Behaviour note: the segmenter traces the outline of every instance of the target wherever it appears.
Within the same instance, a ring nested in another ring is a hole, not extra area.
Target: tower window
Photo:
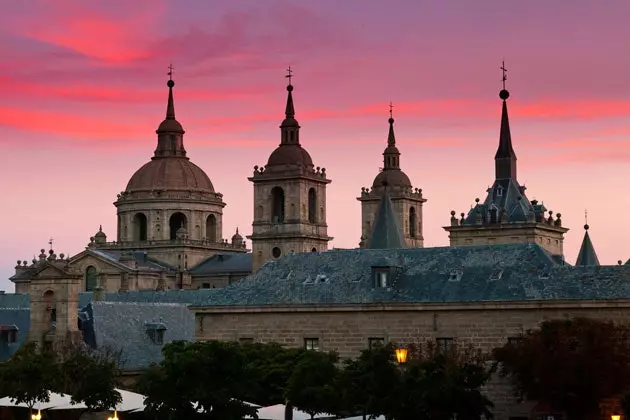
[[[207,218],[206,223],[206,239],[211,242],[217,242],[217,220],[215,215],[214,214],[210,214]]]
[[[412,207],[409,210],[409,234],[411,238],[415,238],[416,236],[416,214],[415,209],[416,208]]]
[[[272,223],[283,223],[285,215],[285,194],[283,189],[279,187],[275,187],[271,190],[272,208]]]
[[[137,213],[134,217],[132,222],[133,224],[133,231],[134,235],[133,240],[136,241],[147,241],[147,231],[148,223],[146,215],[142,213]]]
[[[85,290],[89,292],[89,291],[93,291],[94,289],[97,285],[97,272],[95,267],[94,266],[90,266],[86,269],[85,278]]]
[[[315,223],[317,218],[317,196],[316,192],[314,188],[310,188],[308,194],[308,221],[311,223]]]
[[[319,349],[319,338],[304,338],[304,348],[307,350],[311,350],[318,351]]]
[[[186,216],[180,212],[176,212],[171,216],[169,221],[170,233],[170,239],[174,241],[177,237],[177,233],[178,229],[182,228],[182,227],[186,229],[186,225],[187,221]]]
[[[272,254],[273,258],[277,258],[276,259],[280,257],[282,253],[280,248],[276,247],[275,246],[272,250]]]

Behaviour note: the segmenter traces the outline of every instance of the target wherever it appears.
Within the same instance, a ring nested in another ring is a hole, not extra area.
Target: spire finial
[[[500,68],[502,72],[502,89],[499,94],[500,98],[504,101],[508,99],[509,95],[509,91],[506,90],[507,72],[507,68],[505,67],[505,63],[503,59],[502,64]]]
[[[172,63],[168,65],[170,66],[168,67],[169,71],[167,74],[169,77],[169,81],[172,81],[173,72],[174,68],[173,69]]]
[[[289,67],[288,65],[287,71],[287,75],[284,76],[288,79],[288,86],[290,87],[292,86],[292,82],[293,72],[290,65]]]
[[[175,83],[172,78],[173,74],[173,67],[171,63],[168,68],[169,70],[167,74],[169,76],[169,80],[167,81],[167,85],[169,88],[169,95],[167,105],[166,119],[168,120],[170,119],[174,120],[175,118],[173,95],[172,88],[174,87]]]
[[[585,222],[584,229],[587,230],[589,229],[588,220],[588,212],[586,208],[584,212]]]
[[[54,241],[52,237],[51,237],[49,241],[50,250],[54,249],[53,248],[53,243]]]
[[[390,123],[393,123],[393,106],[392,101],[390,101],[389,106],[389,115]]]

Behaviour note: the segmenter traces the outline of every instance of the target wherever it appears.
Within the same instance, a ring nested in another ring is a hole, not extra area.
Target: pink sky
[[[441,227],[448,224],[451,210],[466,211],[493,181],[500,114],[500,62],[505,59],[508,72],[509,106],[513,142],[519,159],[519,181],[527,186],[528,198],[542,200],[549,209],[562,213],[564,225],[572,229],[566,234],[565,257],[573,263],[583,235],[584,211],[588,209],[591,236],[602,263],[611,264],[630,258],[630,218],[624,214],[630,203],[625,180],[630,178],[630,55],[628,51],[630,3],[624,0],[610,0],[602,4],[584,0],[563,1],[447,0],[439,2],[404,0],[381,2],[322,0],[315,2],[240,0],[209,2],[205,0],[110,0],[101,6],[81,0],[34,0],[8,4],[0,18],[0,78],[3,100],[0,104],[1,147],[0,190],[3,194],[0,248],[0,289],[12,290],[8,280],[17,259],[31,259],[53,237],[57,253],[80,253],[101,223],[110,240],[115,240],[116,212],[112,203],[135,171],[151,157],[156,143],[155,130],[165,114],[167,67],[171,61],[175,68],[175,103],[177,117],[186,130],[185,144],[192,161],[204,169],[226,201],[223,236],[229,239],[236,227],[249,234],[253,210],[250,177],[254,165],[263,165],[278,142],[285,99],[284,69],[290,64],[295,72],[295,103],[303,145],[334,182],[328,186],[328,225],[335,247],[357,247],[360,235],[360,206],[356,199],[362,186],[370,186],[381,164],[387,134],[388,102],[392,100],[402,167],[428,200],[424,208],[425,246],[448,245],[448,237]]]

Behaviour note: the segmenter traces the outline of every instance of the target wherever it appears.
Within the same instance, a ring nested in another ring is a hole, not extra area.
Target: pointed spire
[[[400,153],[396,146],[396,142],[394,130],[393,107],[392,103],[390,101],[389,108],[389,130],[388,134],[387,147],[383,153],[383,160],[384,158],[383,168],[384,170],[391,169],[400,169]]]
[[[516,155],[513,149],[510,130],[507,106],[507,100],[510,96],[509,91],[505,89],[505,83],[507,79],[507,70],[503,61],[501,68],[503,74],[502,79],[503,88],[498,95],[502,100],[502,110],[499,145],[495,157],[495,175],[496,179],[513,179],[515,182],[517,177]]]
[[[184,157],[187,155],[183,145],[183,135],[185,132],[181,124],[176,120],[175,115],[173,93],[173,87],[176,85],[172,78],[173,72],[173,68],[170,64],[168,74],[169,78],[167,85],[169,90],[166,113],[165,119],[161,123],[156,131],[158,135],[158,144],[154,154],[154,158],[179,156]]]
[[[383,183],[384,191],[379,206],[367,248],[372,249],[404,248],[404,242],[401,231],[398,225],[397,220],[389,194],[387,190],[387,183]]]
[[[289,82],[287,86],[287,100],[285,110],[285,118],[281,125],[281,145],[299,145],[299,125],[295,117],[295,112],[292,92],[294,88],[291,82],[293,76],[293,72],[290,65],[287,70],[287,75],[284,77],[288,78]]]
[[[600,264],[590,237],[588,233],[589,225],[585,224],[584,226],[585,232],[581,247],[578,254],[577,260],[575,266],[599,266]]]

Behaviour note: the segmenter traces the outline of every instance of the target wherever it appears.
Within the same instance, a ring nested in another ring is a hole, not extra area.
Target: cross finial
[[[502,65],[500,68],[502,71],[502,82],[503,90],[507,89],[506,88],[507,72],[507,68],[505,67],[505,63],[506,62],[502,61]]]
[[[390,100],[389,107],[389,114],[391,120],[393,117],[393,105],[391,101]]]
[[[290,65],[287,69],[287,75],[284,77],[288,78],[289,84],[289,85],[293,84],[290,82],[293,80],[291,80],[293,76],[292,74],[293,72],[291,68],[291,66]]]
[[[588,213],[586,209],[585,209],[584,213],[585,219],[585,224],[588,225]]]
[[[173,68],[172,64],[169,64],[169,68],[168,66],[169,72],[166,74],[169,76],[169,80],[173,81],[172,80],[173,72],[174,68]]]
[[[53,248],[53,242],[54,242],[53,238],[50,238],[49,242],[50,250],[54,249]]]

